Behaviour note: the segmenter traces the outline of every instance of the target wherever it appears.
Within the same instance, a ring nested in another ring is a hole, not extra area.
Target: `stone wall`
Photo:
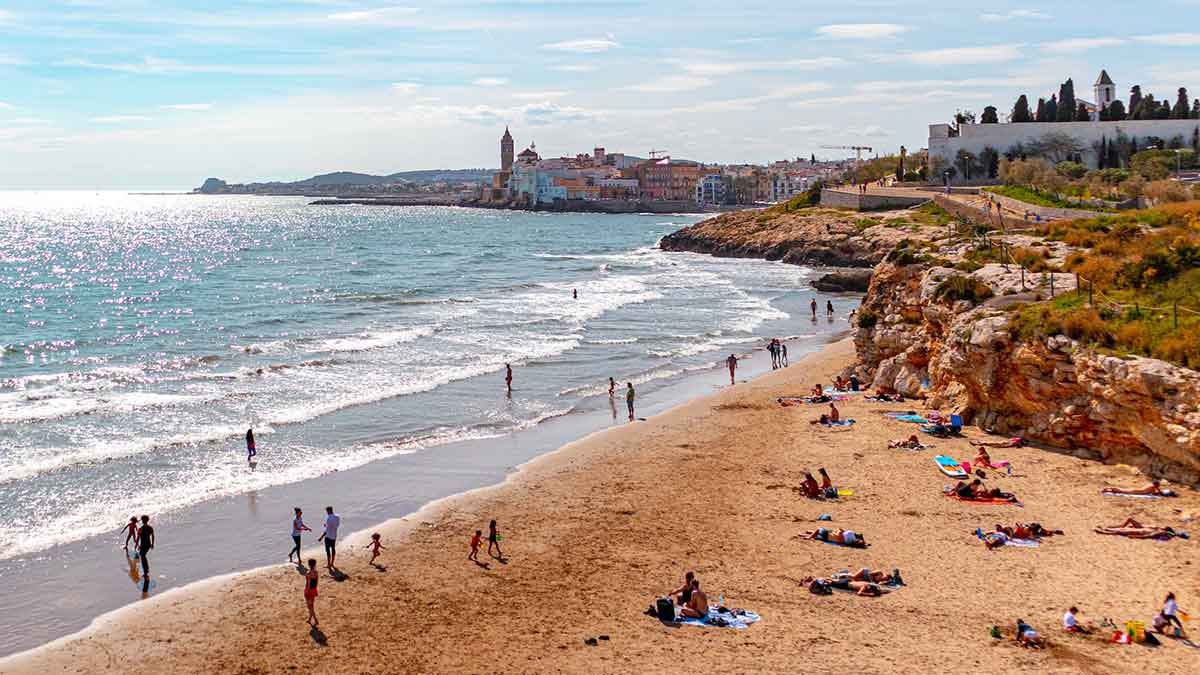
[[[1021,212],[1027,211],[1038,216],[1043,220],[1067,220],[1083,218],[1090,218],[1105,214],[1101,212],[1077,209],[1049,207],[1031,204],[1002,195],[988,192],[988,196],[1010,210]]]
[[[905,208],[922,204],[929,201],[928,197],[920,195],[869,194],[860,194],[856,189],[844,190],[827,188],[822,190],[821,197],[821,205],[826,207],[859,210],[878,210],[892,208]]]

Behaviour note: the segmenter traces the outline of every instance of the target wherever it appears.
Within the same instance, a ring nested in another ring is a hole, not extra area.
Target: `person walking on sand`
[[[149,523],[149,515],[141,515],[141,522],[142,524],[138,531],[138,551],[140,558],[143,575],[143,586],[142,590],[144,594],[149,592],[149,585],[150,581],[149,570],[148,554],[156,545],[154,528]]]
[[[817,318],[817,310],[818,304],[816,299],[817,298],[813,297],[810,303],[810,307],[812,315],[812,319],[815,321]]]
[[[506,373],[505,378],[506,386],[508,393],[512,393],[512,386],[513,374],[511,366],[508,362],[505,365]]]
[[[327,568],[331,569],[336,569],[335,565],[336,559],[336,541],[340,524],[340,517],[335,514],[332,506],[327,506],[323,532],[318,541],[324,541],[324,546],[327,558]]]
[[[371,542],[363,548],[372,549],[372,554],[368,564],[375,565],[375,561],[380,555],[380,550],[387,550],[381,543],[381,536],[378,532],[371,535]]]
[[[738,362],[738,360],[735,355],[731,353],[726,361],[730,376],[730,382],[732,386],[735,382],[735,373]]]
[[[629,419],[631,421],[635,420],[634,405],[636,393],[631,382],[627,382],[626,400],[627,404]]]
[[[609,381],[609,385],[608,394],[611,399],[615,395],[615,382],[614,378],[610,376]]]
[[[777,368],[778,360],[778,353],[775,339],[773,339],[768,342],[767,350],[771,358],[771,364],[773,370]]]
[[[499,543],[500,537],[497,531],[497,521],[493,519],[490,521],[489,528],[489,543],[488,554],[498,559],[502,559],[503,555]],[[493,555],[493,546],[496,552]]]
[[[129,523],[121,530],[126,533],[124,544],[124,548],[127,553],[130,541],[138,542],[138,528],[137,524],[138,520],[136,516],[130,518]]]
[[[481,537],[482,535],[481,530],[476,530],[475,533],[470,540],[470,548],[471,550],[467,558],[479,564],[478,555],[481,544]]]
[[[255,462],[256,452],[256,444],[252,428],[247,430],[245,437],[247,450],[247,459],[249,463]]]
[[[781,342],[779,346],[781,366],[785,368],[789,366],[787,350],[786,344]]]
[[[308,559],[308,568],[305,574],[305,578],[303,594],[308,610],[308,616],[307,621],[311,626],[315,627],[319,624],[315,611],[315,600],[318,595],[318,590],[319,574],[316,568],[317,563],[316,559]]]
[[[294,546],[289,553],[288,558],[290,564],[294,555],[296,564],[301,564],[301,536],[302,532],[307,531],[311,532],[311,529],[307,527],[303,521],[301,508],[295,506],[294,511],[294,517],[292,525],[291,534]]]

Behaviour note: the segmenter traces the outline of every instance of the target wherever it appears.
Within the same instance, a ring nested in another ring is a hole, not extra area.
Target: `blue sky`
[[[498,166],[498,139],[507,121],[519,146],[534,141],[544,156],[586,152],[596,145],[641,156],[654,147],[680,157],[716,162],[765,162],[789,156],[839,155],[818,146],[864,144],[884,150],[925,146],[927,123],[945,121],[959,108],[1010,107],[1017,94],[1049,95],[1065,77],[1075,77],[1077,93],[1087,98],[1100,67],[1107,68],[1122,94],[1133,84],[1172,100],[1179,85],[1200,96],[1200,0],[957,3],[892,0],[689,2],[670,0],[472,0],[375,2],[370,0],[233,0],[217,3],[130,0],[0,1],[0,188],[191,188],[210,175],[234,181],[301,178],[335,169],[385,173],[407,169]]]

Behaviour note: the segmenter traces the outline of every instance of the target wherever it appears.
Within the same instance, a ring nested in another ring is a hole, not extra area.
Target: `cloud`
[[[15,16],[11,11],[0,9],[0,24],[10,23],[14,20]]]
[[[515,92],[511,93],[512,97],[519,100],[550,100],[564,97],[570,94],[570,92],[564,91],[542,91],[538,92]]]
[[[213,104],[209,103],[182,103],[180,104],[170,104],[158,106],[165,110],[188,111],[197,111],[208,110],[212,108]]]
[[[552,66],[551,69],[562,72],[579,73],[592,72],[598,69],[598,66],[590,64],[562,64],[560,65]]]
[[[1040,46],[1049,53],[1063,54],[1078,53],[1094,49],[1121,45],[1126,43],[1125,39],[1113,37],[1095,37],[1091,38],[1072,38],[1050,43],[1045,43]]]
[[[527,124],[541,126],[555,123],[591,121],[596,118],[596,114],[579,107],[567,106],[560,106],[552,102],[547,101],[524,106],[521,110]]]
[[[936,66],[945,65],[962,65],[999,63],[1018,59],[1022,57],[1021,44],[968,47],[912,52],[900,55],[900,59],[916,64]]]
[[[754,44],[771,42],[775,41],[775,38],[769,37],[749,37],[745,38],[740,38],[727,40],[729,44],[737,45]]]
[[[780,128],[780,131],[790,133],[809,134],[807,135],[824,134],[833,131],[832,125],[818,124],[808,124],[806,125],[797,125]]]
[[[1157,34],[1137,36],[1134,39],[1138,41],[1165,46],[1175,46],[1179,47],[1200,46],[1200,33],[1168,33],[1164,34]]]
[[[350,23],[373,22],[398,17],[410,17],[420,11],[417,7],[386,7],[377,9],[347,11],[328,14],[327,18],[333,21]]]
[[[888,136],[889,132],[881,126],[877,125],[870,125],[857,129],[849,129],[848,131],[851,136],[864,137],[881,137]]]
[[[796,70],[809,71],[845,65],[846,61],[840,58],[828,56],[806,59],[799,59],[775,61],[748,61],[733,59],[726,61],[718,62],[688,61],[677,59],[671,60],[688,73],[705,76],[714,76],[725,75],[742,72],[772,70]]]
[[[703,102],[687,106],[677,107],[670,110],[671,114],[682,113],[709,113],[754,110],[763,103],[796,98],[807,95],[831,90],[834,86],[825,82],[808,82],[802,84],[777,88],[758,96]]]
[[[94,117],[91,121],[98,123],[113,124],[150,121],[152,118],[146,116],[136,115],[115,115],[111,116]]]
[[[1039,10],[1029,9],[1018,9],[1003,13],[985,13],[979,16],[982,21],[997,22],[1004,22],[1019,19],[1026,19],[1047,20],[1052,18],[1051,15]]]
[[[74,58],[57,61],[51,65],[62,67],[104,70],[134,74],[155,75],[202,73],[273,76],[322,76],[345,75],[345,69],[332,66],[279,65],[200,64],[187,64],[171,59],[166,59],[147,55],[140,62],[116,63],[106,63]]]
[[[14,107],[12,105],[2,101],[0,101],[0,109],[10,109]]]
[[[502,86],[508,83],[507,78],[491,77],[482,77],[476,79],[472,82],[475,86],[488,87],[495,87]]]
[[[619,43],[611,39],[581,39],[576,40],[556,42],[542,45],[545,50],[587,54],[604,52],[621,46]]]
[[[13,66],[26,65],[29,63],[27,60],[2,54],[0,54],[0,66]]]
[[[834,39],[855,39],[868,40],[888,38],[910,31],[910,27],[898,24],[884,23],[862,23],[860,24],[832,24],[819,27],[816,32],[821,36]]]
[[[412,93],[418,90],[422,85],[418,83],[408,82],[394,82],[391,86],[392,90],[404,93]]]
[[[714,85],[714,81],[705,77],[685,75],[674,75],[662,77],[643,83],[627,87],[627,89],[635,91],[661,93],[670,93],[688,91]]]

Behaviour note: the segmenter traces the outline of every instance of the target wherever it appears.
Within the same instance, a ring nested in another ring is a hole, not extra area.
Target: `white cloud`
[[[10,109],[13,107],[12,105],[2,101],[0,101],[0,109]]]
[[[534,125],[546,125],[556,123],[590,121],[596,118],[596,114],[582,108],[570,106],[560,106],[552,102],[545,102],[535,103],[524,106],[521,110],[527,124]]]
[[[672,61],[689,73],[704,76],[716,76],[744,72],[766,70],[795,70],[808,71],[840,66],[846,63],[842,58],[828,56],[806,59],[799,59],[776,61],[748,61],[733,59],[727,61],[717,62],[687,61],[676,59]]]
[[[888,136],[889,132],[881,126],[877,125],[870,125],[857,129],[849,129],[848,131],[851,136],[862,137],[881,137]]]
[[[570,94],[570,92],[564,91],[542,91],[538,92],[514,92],[510,95],[517,100],[549,100],[561,98]]]
[[[598,69],[598,66],[590,64],[563,64],[550,67],[554,70],[562,72],[579,73],[592,72]]]
[[[1018,59],[1022,57],[1021,44],[977,47],[952,48],[908,53],[900,55],[900,59],[919,65],[959,65],[999,63]]]
[[[332,13],[327,16],[329,20],[348,23],[375,22],[399,16],[404,17],[410,17],[420,11],[417,7],[386,7],[366,10],[357,10]]]
[[[992,22],[1001,22],[1010,21],[1018,19],[1028,19],[1047,20],[1052,18],[1051,15],[1039,10],[1029,9],[1018,9],[1003,13],[985,13],[980,16],[980,20]]]
[[[8,23],[14,21],[15,15],[11,11],[0,9],[0,24]]]
[[[713,81],[705,77],[685,75],[663,76],[657,79],[628,87],[627,89],[644,92],[669,93],[688,91],[714,85]]]
[[[1077,53],[1094,49],[1121,45],[1126,43],[1125,39],[1113,37],[1096,37],[1092,38],[1072,38],[1050,43],[1045,43],[1041,45],[1044,50],[1051,53],[1062,54]]]
[[[763,95],[705,102],[671,109],[670,113],[708,113],[753,110],[764,103],[796,98],[810,94],[828,91],[833,88],[831,84],[824,82],[809,82],[802,84],[777,88]]]
[[[204,73],[275,76],[304,76],[345,75],[345,69],[334,66],[239,64],[187,64],[171,59],[166,59],[147,55],[140,62],[118,63],[110,63],[96,62],[84,59],[67,59],[53,63],[53,66],[106,70],[136,74],[163,75],[171,74]]]
[[[422,86],[418,83],[408,82],[395,82],[390,86],[394,90],[403,93],[412,93],[418,90]]]
[[[1200,46],[1200,33],[1167,33],[1165,34],[1157,34],[1138,36],[1134,37],[1137,41],[1166,46],[1175,46],[1179,47],[1194,46]]]
[[[0,54],[0,66],[26,65],[29,63],[27,60],[15,57]]]
[[[483,87],[495,87],[502,86],[508,83],[507,78],[491,77],[482,77],[474,80],[472,84]]]
[[[153,118],[137,115],[115,115],[111,116],[103,116],[91,118],[94,123],[115,124],[137,122],[149,121]]]
[[[836,39],[856,39],[869,40],[893,37],[911,30],[910,27],[898,24],[884,23],[862,23],[860,24],[833,24],[819,27],[816,32],[825,37]]]
[[[545,50],[575,53],[601,53],[619,47],[619,43],[611,39],[582,39],[578,40],[574,40],[551,43],[542,45]]]
[[[749,37],[745,38],[731,39],[727,43],[736,45],[755,44],[773,42],[776,38],[766,37]]]
[[[788,133],[793,133],[810,135],[823,134],[833,131],[832,125],[818,124],[808,124],[806,125],[797,125],[784,127],[779,130]]]
[[[212,108],[213,104],[209,103],[183,103],[179,104],[170,104],[158,106],[162,109],[181,111],[195,111],[208,110]]]

